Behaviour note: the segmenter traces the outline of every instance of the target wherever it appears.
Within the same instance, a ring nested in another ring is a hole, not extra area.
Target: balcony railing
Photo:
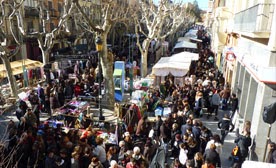
[[[234,19],[235,21],[234,26],[234,30],[244,32],[256,33],[261,32],[270,32],[271,30],[272,21],[273,17],[274,9],[274,4],[258,4],[256,5],[251,7],[236,14]]]

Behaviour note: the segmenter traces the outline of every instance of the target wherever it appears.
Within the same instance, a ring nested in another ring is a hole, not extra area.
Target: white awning
[[[175,61],[179,62],[183,62],[183,58],[185,61],[185,59],[192,60],[198,60],[199,56],[199,54],[197,53],[185,52],[182,52],[175,54],[170,57],[173,57]]]
[[[176,77],[183,77],[189,71],[190,65],[192,60],[197,60],[198,58],[198,54],[187,52],[180,52],[182,53],[175,54],[170,57],[163,57],[153,66],[152,70],[152,74],[156,75],[157,76],[166,76],[169,74],[171,74]]]
[[[197,49],[197,44],[186,41],[180,41],[182,42],[178,42],[175,46],[174,49],[179,48],[186,48]]]
[[[190,37],[179,37],[177,41],[178,42],[184,41],[188,41],[189,43]]]

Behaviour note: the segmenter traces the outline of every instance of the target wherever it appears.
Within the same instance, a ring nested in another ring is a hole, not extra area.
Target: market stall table
[[[88,109],[86,108],[90,105],[89,104],[87,101],[83,101],[73,100],[69,102],[63,106],[55,110],[54,114],[52,115],[60,115],[67,114],[80,115],[78,114],[84,111]]]

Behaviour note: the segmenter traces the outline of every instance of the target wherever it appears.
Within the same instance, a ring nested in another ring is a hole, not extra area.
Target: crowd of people
[[[19,124],[11,120],[8,126],[8,145],[0,147],[6,154],[0,157],[0,162],[7,166],[16,165],[20,168],[30,167],[47,168],[119,168],[123,167],[130,168],[157,167],[161,163],[165,163],[162,167],[181,168],[204,168],[221,167],[221,158],[223,142],[228,133],[234,129],[231,119],[238,107],[238,100],[236,94],[231,92],[230,87],[225,81],[222,75],[214,65],[214,55],[208,47],[204,46],[200,49],[198,61],[193,62],[182,86],[175,84],[172,76],[168,76],[160,86],[148,91],[146,105],[147,115],[144,115],[134,123],[128,123],[122,134],[118,134],[116,144],[106,144],[103,138],[99,136],[97,130],[91,121],[77,127],[73,124],[66,132],[60,123],[54,126],[47,122],[41,123],[39,114],[43,111],[53,115],[53,109],[64,105],[66,99],[71,99],[87,93],[97,94],[98,89],[94,84],[97,75],[94,68],[87,66],[83,71],[82,75],[78,75],[74,82],[60,78],[57,82],[49,84],[44,88],[40,86],[29,95],[30,108],[24,101],[20,101],[16,114]],[[251,144],[250,131],[251,123],[247,122],[241,135],[237,135],[236,143],[239,150],[233,159],[234,165],[239,168],[248,155],[248,149]],[[201,117],[207,113],[207,120],[213,117],[221,131],[221,135],[215,134],[201,122]],[[148,115],[153,116],[156,108],[163,108],[168,104],[172,112],[164,118],[158,115],[153,123],[148,120]],[[154,156],[158,153],[160,148],[164,149],[164,157],[156,159]],[[220,107],[226,113],[220,121],[217,116]],[[83,122],[85,118],[77,117],[74,123]]]

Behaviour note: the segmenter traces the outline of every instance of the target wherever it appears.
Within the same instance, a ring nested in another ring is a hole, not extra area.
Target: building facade
[[[213,1],[214,7],[212,20],[213,40],[213,48],[217,55],[217,65],[223,73],[226,80],[231,86],[232,92],[237,94],[239,99],[239,119],[238,121],[241,127],[244,122],[248,120],[252,122],[251,131],[251,137],[255,140],[256,146],[255,151],[258,157],[258,161],[264,161],[266,154],[266,144],[268,135],[274,143],[276,140],[276,122],[271,126],[263,121],[262,115],[264,107],[272,103],[276,102],[276,32],[276,16],[275,1],[271,0],[225,0],[223,1]],[[272,132],[269,133],[270,127]]]

